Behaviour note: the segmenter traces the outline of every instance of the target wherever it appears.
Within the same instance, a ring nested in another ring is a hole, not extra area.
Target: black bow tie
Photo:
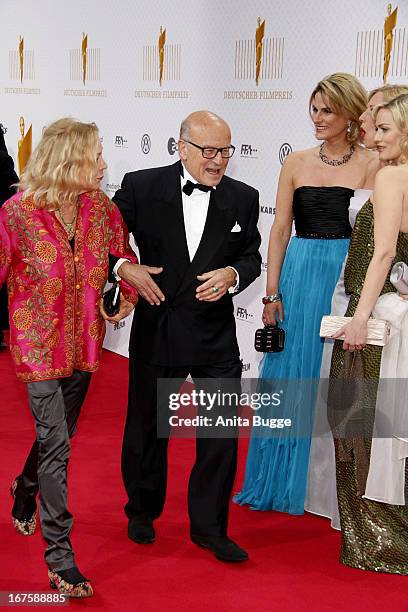
[[[183,192],[188,196],[190,196],[195,188],[203,192],[207,192],[212,190],[214,188],[213,187],[196,183],[192,183],[189,179],[187,181],[183,188]]]

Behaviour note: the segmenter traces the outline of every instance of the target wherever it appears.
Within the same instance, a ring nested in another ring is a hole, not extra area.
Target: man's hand
[[[164,268],[160,267],[154,267],[138,264],[133,264],[129,262],[124,262],[119,268],[117,272],[121,278],[137,289],[139,295],[145,299],[150,305],[160,305],[160,302],[165,300],[165,297],[158,286],[151,277],[151,275],[160,274]]]
[[[197,276],[197,279],[204,282],[196,289],[196,298],[200,301],[214,302],[218,300],[227,293],[228,289],[234,285],[236,281],[236,274],[234,270],[230,268],[220,268],[222,269],[213,270]]]
[[[132,312],[134,308],[134,304],[125,299],[121,292],[120,295],[120,308],[118,314],[114,316],[110,317],[106,314],[103,305],[103,300],[101,297],[100,304],[100,311],[102,316],[104,320],[108,321],[113,324],[117,323],[122,319],[126,317]]]

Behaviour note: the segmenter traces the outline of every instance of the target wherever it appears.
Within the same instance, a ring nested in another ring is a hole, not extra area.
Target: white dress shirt
[[[197,182],[188,172],[183,165],[184,177],[181,178],[182,201],[185,231],[190,260],[192,261],[200,243],[204,229],[207,216],[211,193],[211,191],[205,192],[195,188],[189,196],[183,192],[183,188],[188,180],[195,184]]]
[[[180,176],[181,184],[182,202],[185,232],[190,261],[192,261],[200,243],[203,234],[209,206],[211,191],[205,192],[195,188],[189,196],[183,192],[183,187],[189,179],[194,184],[198,182],[191,176],[183,165],[183,170],[184,176]],[[226,267],[233,269],[236,274],[236,282],[229,290],[230,293],[234,293],[238,290],[239,282],[239,276],[237,270],[231,266]],[[117,273],[120,266],[123,262],[128,260],[120,258],[114,267],[113,272],[117,280],[121,280]]]

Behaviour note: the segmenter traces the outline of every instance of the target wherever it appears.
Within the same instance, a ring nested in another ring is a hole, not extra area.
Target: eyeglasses
[[[221,157],[225,159],[231,158],[235,150],[235,146],[231,145],[227,147],[218,148],[212,147],[202,147],[190,141],[183,141],[201,150],[203,157],[207,159],[213,159],[217,156],[220,151]]]

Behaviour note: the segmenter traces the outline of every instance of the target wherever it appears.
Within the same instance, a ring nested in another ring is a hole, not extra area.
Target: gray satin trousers
[[[70,539],[70,534],[73,518],[68,509],[67,480],[67,469],[70,453],[70,444],[69,439],[75,433],[77,421],[90,383],[91,373],[75,370],[70,377],[30,383],[27,384],[30,406],[35,421],[36,437],[25,464],[16,489],[16,501],[12,514],[18,518],[19,513],[24,514],[23,506],[29,502],[33,503],[39,489],[39,510],[42,534],[47,544],[45,559],[49,568],[55,571],[69,569],[75,565],[74,555]]]

